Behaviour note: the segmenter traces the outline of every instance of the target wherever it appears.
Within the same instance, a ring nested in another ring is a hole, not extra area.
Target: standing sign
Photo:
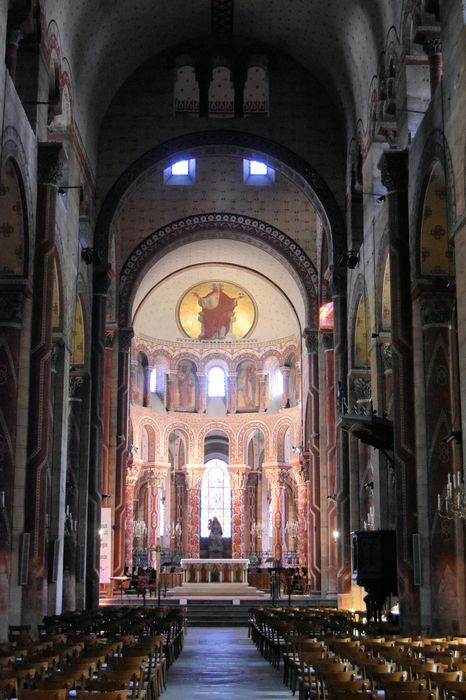
[[[112,508],[102,508],[101,511],[100,547],[100,583],[110,583],[110,579],[112,571],[111,563],[112,559],[112,530],[111,526],[112,516]]]

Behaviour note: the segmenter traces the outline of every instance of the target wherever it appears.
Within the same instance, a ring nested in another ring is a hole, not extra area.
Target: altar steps
[[[252,587],[247,583],[187,583],[169,590],[167,595],[171,598],[186,598],[195,597],[212,599],[221,597],[229,599],[236,598],[262,598],[266,596],[265,592],[256,588]]]

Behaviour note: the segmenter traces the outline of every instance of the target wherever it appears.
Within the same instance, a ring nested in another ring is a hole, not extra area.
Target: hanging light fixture
[[[437,509],[440,517],[450,520],[457,518],[466,519],[466,496],[464,484],[462,480],[460,472],[456,474],[448,474],[447,483],[442,492],[438,494],[438,505]]]

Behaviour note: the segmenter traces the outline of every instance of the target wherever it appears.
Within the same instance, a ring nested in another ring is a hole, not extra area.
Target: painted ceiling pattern
[[[378,62],[377,46],[384,44],[383,29],[392,25],[399,29],[404,3],[385,0],[353,0],[349,3],[338,0],[294,0],[285,3],[274,0],[238,0],[234,3],[224,3],[224,11],[228,14],[223,25],[221,16],[222,8],[209,0],[185,0],[181,3],[170,0],[138,0],[137,4],[120,0],[47,0],[45,13],[47,22],[56,21],[62,45],[62,53],[71,66],[75,88],[79,94],[77,121],[85,141],[95,143],[101,119],[117,89],[149,57],[184,42],[209,36],[212,28],[212,6],[217,14],[214,25],[228,27],[233,34],[242,34],[247,27],[247,35],[284,51],[328,85],[354,125],[365,109],[366,91]]]

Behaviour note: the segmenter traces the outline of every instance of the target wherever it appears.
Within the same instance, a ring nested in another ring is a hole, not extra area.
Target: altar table
[[[183,581],[186,583],[210,583],[216,581],[223,583],[247,583],[247,574],[249,563],[249,559],[225,559],[181,559],[180,563],[183,570]]]

